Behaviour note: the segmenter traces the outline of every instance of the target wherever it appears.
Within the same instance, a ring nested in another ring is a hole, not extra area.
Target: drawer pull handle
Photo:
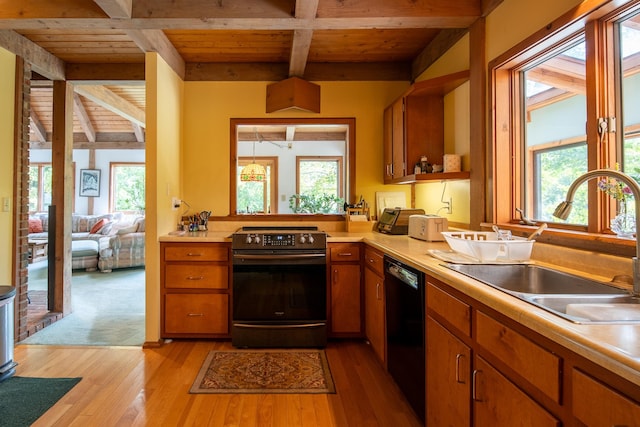
[[[472,381],[472,400],[473,400],[477,402],[482,402],[482,399],[478,398],[477,393],[477,384],[478,380],[477,376],[483,371],[478,370],[474,370],[473,372]]]
[[[202,313],[190,313],[186,315],[189,317],[204,317],[204,314]]]
[[[190,257],[198,257],[203,255],[200,253],[190,253],[192,252],[185,254]]]
[[[189,276],[188,275],[187,280],[203,280],[204,278],[204,276]]]
[[[461,384],[465,384],[465,380],[461,378],[460,373],[460,363],[461,359],[464,359],[464,354],[457,354],[456,357],[456,365],[455,369],[456,375],[456,382]]]
[[[342,256],[352,256],[352,253],[348,252],[349,253],[340,253],[337,255]]]

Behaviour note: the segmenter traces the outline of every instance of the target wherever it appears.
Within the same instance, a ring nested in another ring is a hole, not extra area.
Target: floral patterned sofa
[[[131,220],[125,219],[121,213],[94,215],[72,214],[72,268],[91,271],[97,269],[103,272],[110,272],[115,268],[137,267],[145,265],[145,219],[143,215]],[[28,240],[46,240],[48,236],[48,213],[37,213],[30,215]]]

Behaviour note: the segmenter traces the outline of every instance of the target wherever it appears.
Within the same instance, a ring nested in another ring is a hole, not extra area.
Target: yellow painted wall
[[[147,101],[146,116],[146,332],[146,342],[157,342],[160,337],[160,273],[158,236],[166,234],[176,228],[179,213],[171,208],[171,195],[180,192],[181,180],[182,111],[184,83],[156,53],[146,53],[146,97]]]
[[[383,134],[383,110],[408,87],[408,82],[313,82],[321,85],[321,114],[316,114],[294,110],[265,114],[266,86],[271,82],[185,82],[182,193],[176,196],[187,201],[192,206],[191,211],[211,210],[214,216],[229,215],[230,157],[230,118],[298,117],[356,117],[356,197],[362,196],[373,205],[376,191],[406,191],[409,200],[409,186],[383,186],[382,138]]]
[[[0,157],[0,203],[5,197],[11,200],[9,212],[4,212],[0,207],[0,255],[0,285],[12,285],[12,271],[13,247],[12,243],[13,227],[13,201],[14,169],[13,159],[14,155],[14,103],[15,83],[15,71],[16,59],[14,54],[0,48],[0,76],[4,76],[0,81],[0,128],[0,150],[4,153]]]

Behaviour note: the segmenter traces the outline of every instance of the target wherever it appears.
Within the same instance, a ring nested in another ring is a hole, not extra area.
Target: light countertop
[[[428,249],[450,249],[445,242],[426,242],[403,236],[386,235],[373,232],[363,233],[329,232],[328,242],[364,242],[387,254],[419,269],[478,301],[559,344],[640,386],[640,324],[617,324],[613,325],[593,324],[576,324],[571,322],[461,274],[444,267],[444,263],[428,254]],[[210,231],[166,235],[159,238],[160,242],[230,242],[232,231]],[[602,277],[584,274],[588,277],[603,281],[609,280]],[[575,275],[580,273],[572,270]]]

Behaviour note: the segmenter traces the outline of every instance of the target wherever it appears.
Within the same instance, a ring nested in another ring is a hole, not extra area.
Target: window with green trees
[[[111,163],[110,167],[111,173],[110,187],[111,195],[111,212],[126,212],[139,213],[145,211],[145,165],[142,163]]]

